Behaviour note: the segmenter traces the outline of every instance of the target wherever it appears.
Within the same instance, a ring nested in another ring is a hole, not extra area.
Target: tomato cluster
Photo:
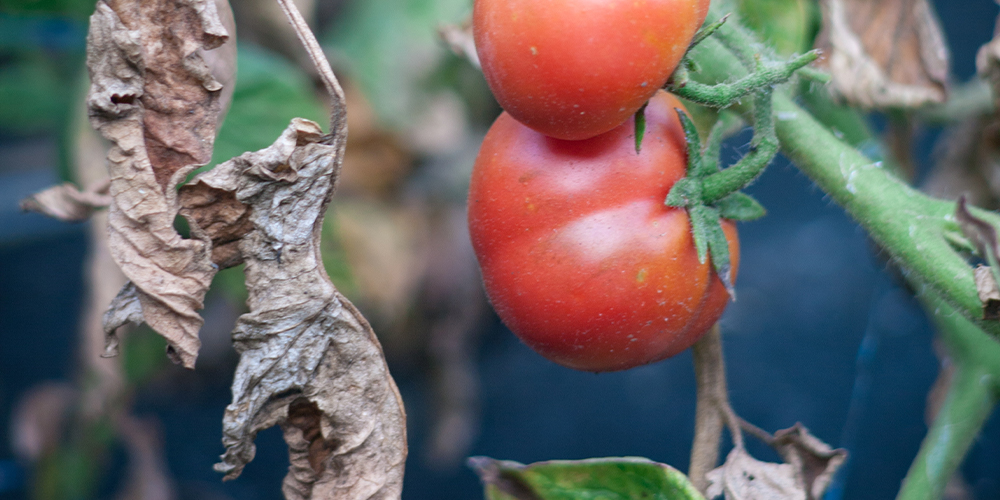
[[[658,90],[673,70],[705,15],[707,0],[619,0],[476,0],[473,28],[482,65],[489,84],[505,110],[486,135],[474,168],[469,191],[469,228],[488,296],[501,319],[525,343],[550,360],[569,367],[594,372],[621,370],[664,359],[689,347],[719,319],[729,295],[709,262],[699,262],[686,210],[663,205],[673,183],[685,176],[687,163],[685,137],[677,113],[683,106],[674,96]],[[636,150],[633,113],[647,102],[645,138],[640,152]],[[723,221],[735,272],[738,259],[738,242],[734,223]]]

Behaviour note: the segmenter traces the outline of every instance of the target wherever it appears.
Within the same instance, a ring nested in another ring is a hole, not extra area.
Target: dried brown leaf
[[[721,466],[709,472],[706,476],[709,481],[706,497],[710,499],[724,494],[726,500],[807,500],[807,494],[800,481],[793,465],[762,462],[755,459],[741,447],[736,447],[729,454],[725,463]]]
[[[38,212],[63,221],[74,222],[86,220],[97,210],[105,208],[110,204],[111,199],[107,192],[111,184],[107,181],[103,181],[82,191],[71,183],[66,183],[46,189],[21,201],[20,206],[22,210]]]
[[[1000,319],[1000,290],[991,270],[988,266],[978,265],[974,272],[974,278],[979,298],[984,307],[983,319],[988,320],[995,320]]]
[[[239,202],[233,192],[213,188],[203,183],[196,183],[183,186],[178,194],[181,206],[180,213],[212,241],[212,261],[222,270],[242,263],[242,256],[239,249],[241,238],[252,230],[249,207]]]
[[[930,195],[951,199],[957,199],[963,195],[974,205],[990,209],[1000,207],[1000,123],[994,115],[976,115],[948,128],[943,139],[939,141],[935,153],[937,159],[933,170],[924,184],[924,188]]]
[[[220,20],[214,0],[153,0],[138,2],[100,0],[89,25],[87,61],[92,83],[87,99],[90,122],[112,145],[108,157],[112,201],[109,212],[109,242],[113,257],[136,288],[136,298],[145,321],[168,340],[174,360],[192,368],[200,345],[197,335],[203,321],[195,311],[202,308],[204,295],[217,269],[211,262],[208,238],[195,230],[195,239],[183,239],[172,227],[179,208],[175,188],[193,169],[210,161],[221,103],[221,84],[215,79],[202,54],[223,44],[228,35]]]
[[[989,82],[992,89],[995,102],[1000,100],[1000,67],[1000,16],[997,17],[994,32],[994,37],[989,43],[982,45],[977,53],[976,61],[977,71],[980,76]]]
[[[998,236],[996,228],[987,221],[970,212],[966,198],[962,195],[959,199],[956,205],[955,218],[961,228],[963,233],[976,248],[980,256],[984,257],[989,261],[995,259],[1000,252],[1000,247],[998,247]]]
[[[801,423],[796,423],[794,427],[777,431],[770,445],[778,451],[786,462],[794,467],[803,487],[807,493],[810,500],[817,500],[823,498],[824,493],[831,483],[835,474],[847,459],[847,451],[843,449],[833,449],[828,445],[814,436]]]
[[[915,107],[930,103],[943,102],[946,97],[950,57],[943,33],[933,9],[927,0],[823,0],[823,29],[817,39],[817,46],[828,55],[821,64],[826,65],[833,76],[833,89],[852,104],[868,108]]]
[[[231,479],[253,458],[255,433],[274,425],[281,425],[290,449],[291,465],[282,490],[288,499],[366,499],[399,498],[406,452],[405,419],[402,402],[387,369],[377,340],[364,318],[331,284],[320,261],[319,248],[320,223],[335,185],[343,155],[344,133],[325,138],[316,123],[296,118],[271,147],[239,156],[194,179],[192,190],[233,192],[236,202],[246,205],[252,227],[238,245],[246,265],[249,313],[240,317],[233,334],[234,343],[241,356],[233,384],[234,402],[225,410],[223,441],[227,449],[216,469]]]

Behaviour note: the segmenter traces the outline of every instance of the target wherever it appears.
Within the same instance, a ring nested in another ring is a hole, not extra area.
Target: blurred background
[[[461,24],[471,12],[471,0],[300,0],[347,91],[350,134],[342,182],[324,226],[324,261],[336,284],[374,324],[407,406],[410,445],[403,499],[474,499],[482,497],[478,479],[464,464],[465,456],[484,455],[523,462],[607,456],[644,456],[686,470],[693,430],[694,378],[690,353],[628,372],[595,375],[564,369],[531,352],[500,324],[485,301],[465,227],[464,205],[467,179],[482,136],[499,111],[478,71],[440,40],[440,23]],[[202,350],[194,372],[168,363],[161,338],[142,328],[128,335],[119,359],[97,360],[100,344],[92,326],[123,279],[99,249],[101,219],[71,224],[20,211],[18,201],[62,180],[87,185],[101,177],[101,144],[87,124],[82,100],[86,90],[85,37],[93,0],[0,0],[0,499],[278,499],[289,459],[278,428],[259,434],[256,457],[236,481],[222,483],[212,467],[222,452],[221,422],[237,357],[227,337],[246,299],[239,267],[220,273],[206,302]],[[740,226],[742,252],[737,300],[721,319],[733,406],[742,417],[771,432],[801,422],[823,440],[852,454],[827,498],[880,499],[893,497],[924,435],[928,393],[939,371],[932,330],[915,300],[861,229],[785,160],[779,159],[749,191],[770,211],[766,218]],[[272,0],[242,0],[233,4],[239,51],[232,103],[217,140],[213,163],[269,145],[294,116],[325,122],[326,106],[309,63]],[[954,81],[974,78],[976,50],[992,38],[998,6],[988,0],[935,1],[951,50]],[[964,485],[953,498],[1000,499],[1000,419],[993,418],[962,466]],[[937,128],[920,128],[911,135],[916,183],[950,176],[935,169]],[[746,130],[726,143],[723,155],[731,162],[745,152],[750,135]],[[779,460],[769,449],[757,445],[750,450],[761,459]],[[125,408],[125,418],[108,419],[99,408]],[[874,130],[887,129],[885,117],[873,116]]]

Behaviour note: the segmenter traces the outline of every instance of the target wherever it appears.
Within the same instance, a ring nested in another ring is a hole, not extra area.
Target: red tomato
[[[486,80],[502,107],[520,122],[546,135],[573,140],[589,138],[608,131],[624,122],[665,83],[684,54],[694,34],[707,14],[709,0],[475,0],[473,28],[478,54]]]
[[[520,124],[504,112],[486,135],[472,174],[468,204],[470,233],[490,301],[505,324],[524,342],[545,357],[567,367],[596,372],[626,369],[671,357],[690,346],[721,317],[729,296],[709,263],[699,264],[686,210],[663,205],[671,186],[685,175],[686,155],[684,136],[675,109],[682,106],[673,96],[662,91],[649,102],[645,139],[640,154],[635,153],[632,121],[598,137],[577,142],[549,138]],[[722,222],[730,247],[734,272],[738,263],[738,242],[734,222]]]

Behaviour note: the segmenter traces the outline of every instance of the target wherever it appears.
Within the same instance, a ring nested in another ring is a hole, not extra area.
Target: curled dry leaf
[[[192,368],[200,345],[197,335],[203,319],[195,312],[202,307],[204,295],[217,269],[210,260],[208,238],[194,230],[194,239],[183,239],[172,227],[179,208],[175,188],[192,170],[210,161],[221,103],[221,86],[202,57],[204,52],[222,46],[228,35],[218,16],[215,0],[151,0],[139,2],[100,0],[91,18],[86,61],[92,82],[87,99],[89,121],[112,145],[107,157],[110,177],[109,243],[113,257],[134,285],[144,321],[167,339],[174,360]]]
[[[950,55],[935,13],[927,0],[822,0],[823,28],[817,39],[817,45],[827,56],[821,64],[827,65],[833,77],[833,89],[853,105],[869,108],[916,107],[929,103],[943,102],[946,97]]]
[[[946,137],[938,141],[937,161],[934,168],[924,188],[931,194],[952,199],[964,194],[973,205],[995,210],[1000,204],[1000,121],[997,114],[997,104],[1000,99],[1000,21],[994,33],[994,39],[980,48],[976,60],[979,76],[992,93],[993,109],[979,109],[961,122],[948,128]]]
[[[823,498],[823,494],[830,485],[836,473],[845,462],[847,458],[847,451],[843,449],[834,449],[813,435],[801,423],[797,423],[793,427],[777,431],[770,445],[778,451],[786,462],[794,467],[809,500],[818,500]]]
[[[21,201],[20,206],[22,210],[42,213],[56,219],[69,222],[77,222],[86,220],[97,210],[105,208],[110,204],[111,199],[107,192],[111,184],[107,181],[103,181],[82,191],[71,183],[66,183],[43,190]]]
[[[974,278],[979,298],[983,306],[984,310],[983,319],[988,320],[996,320],[1000,319],[1000,289],[989,266],[978,265],[974,272]]]
[[[922,188],[931,195],[951,199],[956,199],[963,195],[974,205],[990,209],[994,209],[1000,206],[1000,122],[992,115],[976,115],[948,128],[943,139],[938,142],[935,153],[936,159],[934,168]]]
[[[974,214],[969,208],[965,196],[961,196],[956,204],[955,219],[959,224],[964,235],[976,249],[978,253],[989,265],[988,269],[996,282],[1000,282],[1000,263],[998,263],[998,255],[1000,255],[1000,248],[998,240],[997,229],[988,221]],[[988,304],[984,303],[984,316]]]
[[[993,91],[994,102],[1000,101],[1000,64],[1000,17],[998,17],[994,31],[994,38],[989,42],[981,47],[977,53],[976,60],[976,64],[978,75],[988,81]]]
[[[386,367],[380,345],[364,318],[332,285],[321,263],[319,251],[321,220],[333,191],[343,155],[344,133],[324,137],[318,124],[297,118],[271,147],[239,156],[199,176],[182,191],[233,193],[225,202],[245,204],[249,230],[237,244],[246,268],[249,313],[240,317],[232,337],[241,357],[233,384],[234,402],[225,410],[223,441],[227,449],[216,469],[234,479],[255,454],[254,437],[262,429],[281,424],[290,449],[291,466],[282,488],[289,499],[366,499],[399,498],[406,454],[405,419],[402,402]]]
[[[710,499],[724,494],[725,500],[807,500],[807,494],[798,477],[795,466],[787,463],[781,464],[757,461],[742,447],[736,447],[729,454],[725,463],[721,466],[709,472],[706,476],[709,482],[706,497]]]

